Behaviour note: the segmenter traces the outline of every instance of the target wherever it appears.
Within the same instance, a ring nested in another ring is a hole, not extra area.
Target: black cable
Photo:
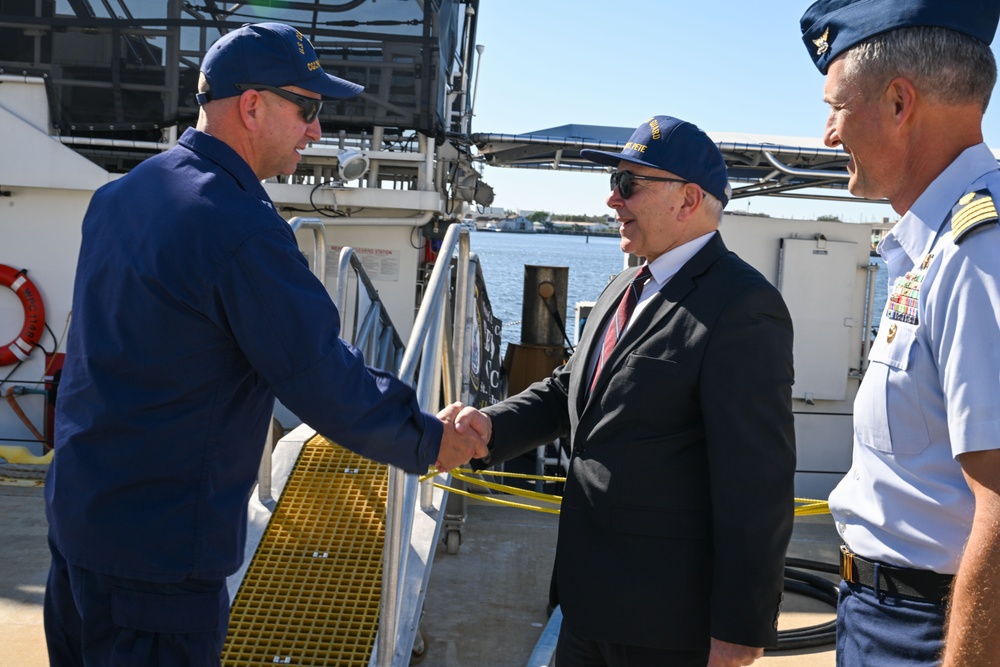
[[[46,320],[44,326],[47,329],[55,344],[57,348],[58,346],[59,340],[54,333]],[[55,353],[56,349],[54,349],[53,354]]]
[[[784,573],[784,590],[813,598],[829,605],[836,611],[839,598],[838,585],[828,579],[795,568],[800,568],[829,573],[840,573],[837,566],[815,561],[787,557]],[[828,622],[800,628],[778,631],[778,651],[816,647],[836,643],[836,619]]]
[[[313,200],[315,191],[323,186],[328,184],[320,180],[311,190],[309,196],[309,202],[314,211],[326,217],[336,218],[341,217],[347,217],[346,213],[334,209],[333,214],[327,213],[327,209],[321,209],[317,207]]]
[[[457,163],[452,169],[448,190],[449,194],[445,204],[445,213],[450,216],[454,210],[456,195],[455,190],[458,178],[459,169]]]
[[[791,567],[805,569],[834,574],[839,576],[840,570],[838,565],[825,563],[806,559],[792,558],[786,558],[785,563],[787,567]]]
[[[17,363],[6,376],[3,380],[0,380],[0,385],[6,384],[10,379],[11,377],[23,363],[23,360]]]
[[[46,356],[49,356],[50,354],[41,344],[40,342],[36,343],[35,344],[35,348],[36,347],[42,351]]]

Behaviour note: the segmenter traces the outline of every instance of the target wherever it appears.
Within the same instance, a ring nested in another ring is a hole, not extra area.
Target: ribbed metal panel
[[[249,665],[368,665],[377,630],[381,582],[387,478],[386,466],[363,458],[317,435],[305,444],[233,604],[229,632],[222,656],[223,664],[242,667]]]

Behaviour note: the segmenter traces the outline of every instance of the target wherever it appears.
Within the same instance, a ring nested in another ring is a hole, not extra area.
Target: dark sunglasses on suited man
[[[296,94],[280,88],[262,84],[235,84],[236,89],[243,91],[249,90],[270,92],[283,98],[297,105],[301,109],[303,120],[307,123],[312,123],[322,108],[324,102],[320,99],[310,98]]]
[[[610,184],[613,191],[616,187],[623,199],[628,199],[633,192],[633,185],[635,180],[640,180],[662,182],[690,183],[690,181],[681,179],[638,175],[626,170],[624,171],[615,171],[610,174]]]

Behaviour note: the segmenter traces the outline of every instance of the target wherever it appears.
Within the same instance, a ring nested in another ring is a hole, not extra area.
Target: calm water
[[[573,236],[544,234],[521,234],[480,231],[471,234],[471,249],[479,256],[493,312],[503,323],[503,351],[507,342],[519,342],[521,338],[522,301],[525,271],[523,266],[568,267],[567,311],[565,319],[568,339],[573,342],[575,329],[574,305],[580,301],[594,301],[612,277],[623,269],[624,255],[620,249],[618,238]]]
[[[566,322],[569,341],[574,339],[575,323],[574,305],[580,301],[594,301],[612,277],[622,270],[624,258],[617,238],[571,236],[543,234],[517,234],[480,231],[471,235],[471,249],[479,256],[493,310],[503,323],[503,352],[507,343],[521,341],[522,301],[525,265],[556,267],[569,267]],[[887,272],[882,258],[872,257],[871,262],[881,265],[875,274],[876,286],[875,299],[877,304],[874,319],[877,325],[887,292]]]

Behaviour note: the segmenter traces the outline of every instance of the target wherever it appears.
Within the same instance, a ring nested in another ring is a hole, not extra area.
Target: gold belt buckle
[[[854,554],[847,549],[846,545],[840,545],[841,555],[841,575],[844,580],[850,583],[854,583],[854,573],[853,562]]]

